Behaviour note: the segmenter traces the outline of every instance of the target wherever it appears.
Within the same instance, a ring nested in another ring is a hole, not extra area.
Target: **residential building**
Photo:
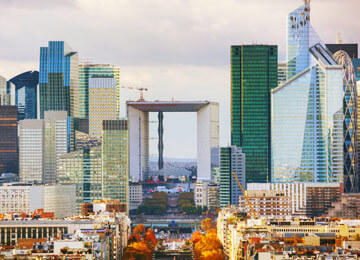
[[[258,191],[251,190],[246,191],[247,199],[243,196],[239,196],[239,208],[245,212],[253,214],[252,210],[247,200],[249,200],[257,216],[257,217],[264,216],[282,216],[282,217],[291,215],[292,211],[292,202],[290,196],[285,196],[284,192],[275,191],[257,190]]]
[[[360,193],[345,193],[337,200],[332,202],[330,208],[328,209],[327,216],[332,217],[346,218],[353,219],[359,219],[360,217]]]
[[[310,25],[310,0],[306,2],[288,15],[287,46],[287,81],[271,91],[271,113],[272,117],[271,130],[272,159],[271,182],[343,182],[344,165],[343,136],[344,132],[343,123],[343,73],[342,66],[338,65]]]
[[[67,112],[65,111],[45,111],[45,168],[44,183],[56,183],[57,179],[57,167],[60,156],[69,152],[70,133],[69,126],[70,124]]]
[[[45,167],[45,121],[43,120],[30,119],[20,120],[19,127],[19,173],[20,181],[23,182],[41,183],[44,181]]]
[[[117,83],[115,78],[108,76],[92,76],[89,80],[89,116],[88,114],[89,122],[89,134],[97,137],[101,137],[102,131],[102,124],[103,120],[115,120],[117,117],[117,113],[116,109],[118,105],[117,104]]]
[[[43,119],[45,111],[67,111],[68,115],[72,117],[79,117],[79,105],[78,98],[79,94],[78,87],[79,76],[78,71],[79,71],[78,62],[78,53],[73,51],[69,45],[63,41],[49,41],[47,47],[41,47],[40,50],[39,85],[40,97],[40,118]]]
[[[102,160],[101,156],[102,150],[100,145],[96,147],[86,148],[61,155],[58,162],[58,180],[60,184],[76,184],[76,214],[81,214],[81,207],[82,203],[89,203],[95,200],[100,200],[102,197]]]
[[[16,104],[18,108],[18,120],[29,119],[37,119],[38,94],[39,72],[37,71],[27,71],[12,78],[8,81],[15,85],[16,89]]]
[[[217,209],[220,208],[220,187],[218,184],[214,183],[209,183],[208,187],[207,188],[207,206],[210,211],[216,212]]]
[[[19,161],[18,156],[18,135],[17,112],[17,106],[0,106],[0,173],[13,173],[18,174],[18,165]]]
[[[247,186],[247,192],[260,192],[267,193],[267,191],[284,194],[285,197],[291,198],[291,211],[289,215],[304,216],[312,217],[326,214],[326,211],[331,207],[331,203],[337,201],[342,196],[344,187],[342,183],[265,183],[252,183]]]
[[[208,182],[198,181],[197,181],[194,186],[194,200],[195,206],[200,207],[198,206],[202,207],[206,206],[207,208],[208,190],[207,191]]]
[[[124,118],[125,119],[113,120],[103,120],[102,145],[102,196],[104,200],[118,200],[123,203],[126,203],[128,213],[129,208],[129,120]]]
[[[98,64],[84,63],[79,65],[79,118],[89,118],[89,105],[90,95],[89,97],[90,79],[93,77],[111,77],[116,79],[116,88],[114,97],[113,97],[116,101],[116,108],[114,108],[116,112],[116,117],[120,117],[120,108],[119,104],[120,92],[120,74],[119,67],[109,64]]]
[[[238,184],[237,180],[235,178],[232,173],[234,172],[238,180],[241,184],[244,190],[246,187],[246,179],[247,177],[246,172],[245,155],[243,152],[242,148],[234,146],[228,147],[221,147],[220,152],[220,204],[221,208],[222,208],[228,205],[239,205],[239,196],[243,195],[242,191]]]
[[[132,210],[136,209],[142,204],[143,200],[143,191],[142,186],[140,183],[136,183],[130,182],[129,187],[129,210]]]
[[[270,181],[271,161],[271,106],[270,91],[277,86],[278,78],[278,59],[277,46],[273,45],[241,45],[239,46],[231,46],[231,145],[241,147],[246,155],[246,183],[263,182],[265,183]]]

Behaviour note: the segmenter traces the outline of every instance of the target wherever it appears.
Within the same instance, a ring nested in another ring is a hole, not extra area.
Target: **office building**
[[[0,106],[0,173],[13,173],[18,174],[18,136],[17,113],[17,106]]]
[[[158,114],[159,121],[158,132],[159,141],[158,144],[159,157],[158,164],[159,170],[163,164],[163,146],[164,148],[163,135],[164,129],[163,122],[165,112],[197,112],[197,180],[210,181],[213,177],[213,169],[219,167],[219,104],[215,102],[203,101],[144,101],[140,102],[126,101],[127,109],[127,115],[129,119],[130,127],[130,177],[132,181],[144,181],[148,177],[149,171],[149,113],[153,112]]]
[[[231,146],[229,147],[221,147],[220,152],[220,207],[222,208],[228,205],[239,205],[239,196],[243,195],[241,189],[232,173],[234,172],[238,180],[241,184],[244,189],[246,189],[246,181],[247,175],[244,173],[246,172],[245,155],[242,149],[235,146]]]
[[[278,64],[278,81],[277,85],[279,85],[286,81],[287,77],[287,63],[285,62],[281,62],[279,63]]]
[[[58,171],[58,180],[60,184],[76,184],[76,213],[81,214],[81,207],[82,203],[89,203],[95,200],[100,200],[102,197],[102,169],[101,146],[96,146],[98,147],[86,148],[61,155],[59,159],[57,173]]]
[[[287,81],[271,91],[271,107],[272,121],[271,125],[272,163],[272,169],[271,182],[342,182],[344,165],[343,150],[343,76],[342,66],[338,65],[310,25],[310,4],[307,0],[303,5],[288,15],[287,46]]]
[[[6,81],[6,78],[5,78],[0,75],[0,105],[3,106],[15,106],[15,86],[13,83],[9,82]]]
[[[129,119],[120,119],[118,120],[103,120],[102,145],[102,196],[104,200],[118,200],[122,203],[126,203],[127,213],[129,209]]]
[[[16,98],[15,102],[18,109],[18,120],[29,119],[37,119],[38,91],[39,75],[39,71],[27,71],[12,78],[8,81],[15,85],[16,89]]]
[[[142,184],[130,182],[129,187],[129,210],[134,210],[138,208],[142,203],[143,201],[143,193]]]
[[[44,181],[45,165],[45,124],[44,120],[29,119],[25,119],[20,121],[19,126],[19,176],[21,182],[41,183]]]
[[[119,67],[109,64],[97,64],[85,63],[83,64],[79,64],[79,114],[79,118],[89,118],[89,98],[90,79],[95,76],[96,77],[111,77],[116,79],[116,93],[113,98],[116,100],[116,107],[114,108],[116,112],[116,117],[120,117],[120,108],[119,104],[120,92],[120,76]]]
[[[0,186],[0,192],[3,196],[0,196],[0,207],[1,205],[0,214],[7,214],[12,212],[23,213],[29,213],[33,212],[37,209],[44,209],[45,212],[54,212],[54,216],[58,218],[72,216],[75,212],[75,185],[35,185],[16,183],[6,184]]]
[[[343,183],[301,183],[252,183],[247,185],[247,191],[252,192],[264,192],[271,191],[284,194],[283,196],[291,198],[291,210],[290,214],[295,216],[307,216],[312,217],[326,214],[327,210],[331,207],[331,203],[337,201],[342,196],[344,188]]]
[[[60,156],[68,152],[69,152],[70,132],[69,127],[70,123],[66,111],[45,111],[45,166],[44,183],[56,183],[57,179],[57,166]]]
[[[108,76],[92,76],[89,80],[89,134],[97,137],[101,137],[102,131],[102,120],[115,120],[117,117],[117,113],[116,109],[118,105],[117,102],[117,98],[116,94],[117,90],[117,83],[115,78]]]
[[[231,145],[241,147],[246,155],[246,182],[266,182],[270,181],[271,144],[270,140],[271,132],[271,115],[270,90],[276,87],[278,82],[277,65],[278,61],[277,46],[271,45],[243,45],[239,46],[231,46]]]
[[[78,88],[79,75],[78,74],[79,69],[78,64],[78,53],[73,51],[69,45],[63,41],[49,41],[48,47],[40,47],[40,54],[39,84],[40,96],[40,118],[43,119],[45,111],[67,111],[68,115],[72,117],[79,117]]]

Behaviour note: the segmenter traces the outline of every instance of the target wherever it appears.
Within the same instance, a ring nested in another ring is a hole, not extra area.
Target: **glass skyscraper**
[[[49,41],[48,47],[40,47],[40,65],[39,78],[40,100],[40,118],[44,118],[44,111],[67,111],[69,116],[78,117],[79,104],[76,101],[78,94],[79,96],[78,83],[79,78],[78,71],[79,70],[78,63],[78,53],[73,51],[69,45],[63,41]]]
[[[303,5],[289,14],[287,22],[287,48],[288,68],[287,81],[271,91],[272,119],[271,137],[272,149],[272,182],[343,182],[343,94],[342,67],[335,62],[331,54],[320,40],[310,24],[310,5],[308,0]]]
[[[121,203],[126,203],[127,211],[129,210],[129,119],[120,119],[118,120],[103,120],[102,147],[102,197],[106,200],[120,200]]]
[[[39,71],[29,71],[18,75],[8,81],[12,82],[16,87],[16,104],[18,108],[18,120],[29,119],[37,119],[37,91],[39,80]]]
[[[78,99],[79,109],[79,113],[78,118],[89,118],[89,82],[91,78],[95,76],[98,77],[112,77],[116,79],[116,96],[114,97],[117,101],[116,108],[116,116],[118,117],[121,115],[119,114],[120,108],[119,104],[120,92],[120,82],[119,84],[120,74],[119,67],[109,64],[92,64],[87,63],[79,65],[79,92]]]
[[[246,156],[246,182],[266,182],[270,181],[270,171],[271,149],[270,137],[271,133],[270,90],[277,86],[278,76],[277,46],[271,45],[243,45],[239,46],[231,46],[231,145],[241,147]]]

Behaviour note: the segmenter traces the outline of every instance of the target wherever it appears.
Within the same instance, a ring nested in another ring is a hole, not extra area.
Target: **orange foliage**
[[[192,235],[192,240],[191,238],[192,243],[196,244],[197,243],[200,241],[201,241],[202,237],[201,233],[199,232],[201,231],[195,231]]]
[[[152,248],[155,248],[156,244],[156,238],[154,232],[149,228],[146,233],[145,236],[144,241],[148,243],[150,243]]]
[[[192,240],[195,245],[194,246],[194,256],[196,260],[214,259],[217,260],[223,259],[222,252],[222,246],[218,238],[217,239],[217,234],[215,229],[208,229],[206,235],[202,235],[199,231],[193,233],[193,235]]]
[[[211,220],[213,219],[207,218],[201,222],[201,229],[205,232],[210,229],[216,229],[216,223],[215,223]]]
[[[203,252],[200,257],[200,260],[205,260],[209,259],[214,260],[222,260],[224,259],[222,253],[221,249],[216,249],[218,250],[213,249],[215,250],[211,250]]]
[[[142,224],[140,224],[136,226],[133,231],[133,234],[137,234],[141,236],[142,238],[145,234],[146,230],[145,231],[145,226]]]

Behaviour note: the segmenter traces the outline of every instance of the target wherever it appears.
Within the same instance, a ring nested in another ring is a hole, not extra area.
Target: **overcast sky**
[[[26,70],[38,70],[39,56],[39,46],[46,46],[48,40],[64,40],[79,54],[80,60],[89,60],[95,63],[110,63],[120,66],[121,85],[147,86],[150,91],[144,94],[146,99],[174,100],[208,100],[220,102],[220,145],[227,145],[230,141],[230,45],[255,43],[264,44],[275,44],[279,46],[279,61],[285,60],[286,14],[302,4],[302,0],[106,0],[0,0],[0,75],[10,78]],[[311,23],[325,43],[332,43],[336,42],[337,32],[341,32],[343,42],[360,42],[360,0],[311,0]],[[196,114],[172,114],[166,113],[165,118],[165,157],[196,158]],[[127,90],[121,92],[122,101],[138,98],[138,93]],[[152,139],[151,153],[156,154],[156,139]],[[150,136],[156,138],[154,130]],[[156,129],[155,123],[151,129]]]

